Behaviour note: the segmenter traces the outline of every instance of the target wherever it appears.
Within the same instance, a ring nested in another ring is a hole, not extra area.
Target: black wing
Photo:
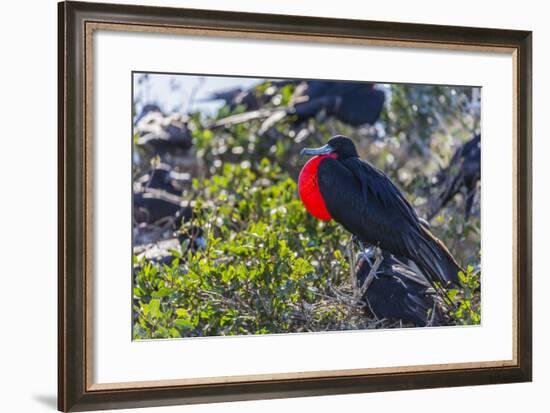
[[[361,240],[370,244],[379,246],[397,256],[401,256],[413,260],[429,278],[430,283],[438,280],[444,283],[457,282],[457,273],[460,268],[446,247],[423,226],[413,208],[386,175],[371,165],[356,158],[351,158],[340,161],[333,158],[326,158],[319,164],[318,175],[319,187],[327,208],[333,218]]]
[[[412,242],[416,235],[420,235],[419,222],[415,212],[400,192],[382,172],[356,158],[342,161],[331,158],[326,158],[320,163],[318,172],[319,186],[328,210],[333,218],[362,240],[389,250],[395,254],[409,257],[415,246]]]
[[[354,175],[361,183],[363,192],[372,192],[377,200],[385,207],[399,212],[411,225],[416,226],[420,223],[416,212],[408,201],[401,192],[384,173],[369,163],[356,158],[350,158],[343,161],[344,165],[350,169]]]
[[[419,326],[444,324],[443,309],[439,304],[426,282],[420,274],[415,274],[414,278],[409,275],[415,272],[410,268],[402,266],[391,256],[385,258],[374,279],[363,298],[367,300],[372,311],[378,318],[400,319],[411,322]],[[364,263],[357,273],[357,278],[360,283],[370,271],[370,266]],[[424,282],[416,282],[420,279]],[[434,315],[430,314],[435,311]]]

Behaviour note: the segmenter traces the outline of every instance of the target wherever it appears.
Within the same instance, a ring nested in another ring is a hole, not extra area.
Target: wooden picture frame
[[[531,108],[532,32],[523,31],[305,17],[91,3],[63,2],[58,5],[59,32],[58,67],[58,122],[59,128],[58,165],[59,245],[58,376],[58,408],[62,411],[75,411],[307,396],[531,381],[532,370],[531,219],[532,214],[531,165]],[[515,185],[514,263],[516,317],[514,327],[515,358],[511,363],[464,363],[458,367],[451,365],[382,369],[350,374],[304,375],[210,383],[156,382],[105,386],[92,384],[92,333],[90,328],[91,306],[92,207],[91,132],[91,62],[92,34],[95,29],[106,27],[113,30],[183,34],[194,33],[266,39],[303,40],[344,44],[370,44],[407,47],[426,47],[440,49],[476,50],[490,52],[507,51],[513,53],[515,65]]]

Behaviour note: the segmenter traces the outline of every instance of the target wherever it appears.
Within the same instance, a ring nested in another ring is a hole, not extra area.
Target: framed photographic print
[[[504,30],[106,4],[64,2],[59,4],[59,410],[73,411],[531,381],[531,32]]]

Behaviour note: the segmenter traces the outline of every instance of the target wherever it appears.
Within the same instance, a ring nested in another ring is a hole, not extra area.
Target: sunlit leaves
[[[207,250],[191,252],[181,257],[175,250],[171,265],[156,265],[135,259],[136,268],[134,294],[135,310],[139,315],[134,330],[134,338],[174,337],[175,331],[181,336],[221,335],[298,331],[305,327],[301,314],[306,303],[315,306],[320,294],[329,294],[324,276],[330,270],[331,279],[344,279],[349,272],[339,238],[346,236],[342,229],[334,223],[320,223],[308,214],[298,199],[296,183],[281,172],[280,168],[263,159],[255,167],[255,173],[246,165],[225,164],[222,169],[223,174],[195,183],[197,209],[192,221],[183,225],[187,227],[197,226],[204,229],[207,240]],[[331,307],[318,311],[309,322],[322,329],[347,323],[353,329],[357,320],[346,320],[345,313],[336,311]]]
[[[453,312],[453,315],[457,323],[467,325],[480,324],[481,320],[481,306],[479,290],[480,286],[480,272],[475,270],[472,265],[468,265],[465,272],[461,271],[458,273],[459,281],[461,285],[461,290],[453,290],[449,291],[449,297],[452,299],[456,306]]]

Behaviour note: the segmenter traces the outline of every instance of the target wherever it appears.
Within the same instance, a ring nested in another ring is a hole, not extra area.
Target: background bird
[[[176,172],[170,165],[164,163],[160,163],[155,165],[145,174],[134,179],[134,190],[137,192],[143,192],[149,189],[159,189],[174,195],[181,195],[184,188],[191,183],[191,177],[189,173]]]
[[[478,183],[481,177],[481,135],[477,134],[471,139],[459,147],[454,153],[448,166],[440,171],[437,175],[437,180],[434,186],[438,191],[429,201],[430,208],[428,216],[430,220],[458,194],[461,193],[464,198],[464,209],[465,217],[468,218],[473,211],[474,207],[474,203],[478,190]]]
[[[135,224],[155,224],[163,220],[170,220],[173,229],[176,229],[183,221],[188,220],[191,216],[192,208],[185,203],[178,197],[170,194],[161,190],[156,190],[152,189],[144,192],[133,193],[133,215]]]
[[[298,84],[289,105],[272,109],[260,109],[235,115],[216,121],[211,127],[222,127],[249,121],[255,119],[265,118],[259,132],[260,136],[288,116],[295,116],[297,125],[317,116],[332,117],[353,126],[375,123],[379,118],[385,102],[385,92],[374,87],[374,83],[358,82],[347,82],[308,80]]]
[[[375,273],[371,278],[371,282],[361,298],[367,304],[366,308],[378,319],[390,319],[413,323],[417,326],[436,326],[446,324],[446,308],[430,284],[416,266],[407,264],[404,260],[400,260],[388,252],[383,250],[381,263],[375,269]],[[358,289],[364,285],[371,272],[375,263],[375,249],[371,247],[358,254],[356,262],[356,280]]]
[[[333,116],[343,122],[353,126],[357,126],[365,124],[373,124],[379,118],[385,99],[385,93],[375,88],[373,83],[357,82],[343,82],[310,80],[304,83],[304,87],[298,89],[294,97],[294,104],[290,113],[296,115],[299,120],[306,120],[323,112],[328,116]]]
[[[452,255],[442,242],[434,236],[401,192],[384,173],[366,161],[359,159],[354,143],[348,137],[337,136],[330,139],[325,146],[315,149],[302,149],[302,155],[317,155],[304,166],[299,178],[299,193],[307,209],[315,216],[321,219],[334,219],[363,243],[380,247],[395,255],[412,260],[427,277],[433,287],[438,282],[445,286],[458,283],[458,272],[462,270]]]

